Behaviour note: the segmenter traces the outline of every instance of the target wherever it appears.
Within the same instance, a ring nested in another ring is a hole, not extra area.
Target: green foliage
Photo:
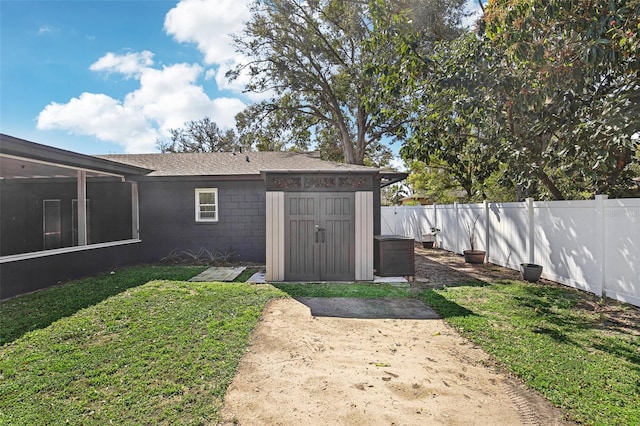
[[[405,187],[398,184],[394,185],[387,186],[381,189],[382,203],[384,205],[401,205],[404,198],[409,197]]]
[[[252,16],[243,33],[235,38],[236,48],[250,59],[228,74],[232,79],[247,73],[251,80],[247,90],[260,93],[268,92],[275,94],[272,98],[238,116],[243,138],[257,136],[259,147],[269,147],[273,140],[280,147],[284,136],[292,138],[288,142],[297,147],[316,143],[323,158],[351,163],[385,166],[392,154],[382,141],[401,137],[402,120],[387,120],[384,113],[402,104],[403,100],[378,97],[382,87],[388,83],[381,60],[392,60],[394,53],[386,43],[377,43],[374,39],[372,20],[374,14],[390,17],[389,10],[401,10],[412,15],[423,33],[433,39],[453,36],[462,16],[463,0],[445,2],[420,0],[408,6],[396,1],[367,3],[363,1],[349,2],[330,0],[307,2],[296,0],[279,0],[265,3],[257,0],[252,7]]]
[[[286,137],[291,137],[294,145],[306,145],[314,141],[321,147],[324,157],[335,158],[334,144],[337,140],[341,149],[341,160],[348,163],[363,164],[366,158],[384,147],[379,143],[383,136],[394,135],[395,129],[385,123],[373,121],[380,108],[367,102],[378,89],[377,80],[365,72],[365,64],[374,53],[363,48],[364,41],[369,37],[370,27],[366,3],[325,0],[310,2],[295,0],[277,0],[268,2],[255,1],[252,6],[252,16],[246,24],[245,30],[235,38],[235,46],[248,60],[227,75],[231,78],[248,75],[250,82],[247,88],[250,92],[274,94],[271,98],[251,108],[241,116],[242,128],[247,130],[249,135],[258,135],[260,147],[268,147],[272,139],[278,144]]]
[[[171,135],[170,140],[158,140],[156,144],[162,153],[202,152],[231,152],[241,148],[251,148],[251,143],[243,145],[233,129],[221,130],[219,126],[208,117],[204,117],[203,119],[186,123],[184,128],[170,129],[169,131]]]
[[[30,333],[0,349],[0,424],[24,425],[43,424],[214,424],[221,420],[219,414],[227,387],[236,373],[237,365],[247,345],[249,337],[268,300],[285,295],[272,287],[241,284],[191,283],[176,281],[152,281],[65,317],[47,327]],[[22,313],[26,318],[31,318],[33,306],[25,303]]]
[[[531,196],[541,199],[588,198],[598,193],[607,193],[613,197],[633,195],[634,179],[638,177],[636,152],[638,148],[640,125],[640,63],[637,56],[640,0],[587,2],[524,0],[497,0],[489,3],[477,33],[462,33],[457,38],[444,37],[437,39],[423,36],[409,15],[400,10],[391,16],[385,15],[383,6],[374,17],[373,45],[386,45],[389,54],[375,59],[370,68],[378,73],[383,90],[378,95],[390,106],[382,111],[385,118],[403,124],[398,133],[406,141],[401,151],[405,160],[419,160],[431,167],[445,161],[449,173],[471,200],[487,192],[487,179],[516,188],[520,198]]]
[[[397,298],[406,298],[411,297],[411,292],[409,288],[398,287],[390,284],[373,284],[355,283],[351,284],[337,283],[308,283],[302,284],[282,283],[274,285],[279,289],[292,297],[321,297],[332,298],[336,297],[341,298],[359,298],[364,299],[388,297]]]
[[[509,165],[520,181],[537,177],[555,199],[582,193],[607,193],[613,196],[624,196],[634,175],[630,166],[639,141],[632,137],[640,128],[640,64],[637,54],[638,23],[640,19],[640,4],[639,0],[586,2],[519,0],[500,0],[489,3],[483,23],[492,46],[506,56],[500,73],[504,82],[495,95],[502,103],[501,110],[506,119],[505,124],[512,137]],[[517,161],[519,156],[528,162]]]

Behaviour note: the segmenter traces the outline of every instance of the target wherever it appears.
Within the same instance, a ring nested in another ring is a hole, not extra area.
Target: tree
[[[176,129],[169,129],[171,135],[170,140],[157,140],[156,143],[161,152],[165,153],[169,152],[173,153],[192,152],[230,152],[238,149],[241,147],[250,148],[250,144],[242,145],[234,130],[230,129],[224,130],[220,129],[218,125],[209,118],[206,117],[200,120],[192,121],[185,124],[185,127]]]
[[[490,3],[476,34],[463,34],[456,39],[422,43],[420,35],[406,16],[399,14],[379,27],[379,38],[395,46],[398,62],[378,61],[386,68],[383,95],[400,99],[405,107],[384,111],[389,119],[406,123],[402,128],[407,140],[402,151],[404,156],[429,162],[435,159],[445,161],[467,193],[482,191],[486,180],[497,170],[517,185],[520,193],[541,198],[582,198],[605,192],[615,196],[627,196],[634,177],[640,120],[638,41],[639,0],[606,2],[586,1],[497,0]]]
[[[246,71],[252,79],[247,90],[260,93],[273,93],[272,97],[255,110],[256,126],[265,123],[271,128],[294,129],[310,129],[316,138],[321,133],[338,135],[343,159],[346,163],[364,164],[367,157],[385,147],[380,142],[385,137],[393,137],[398,127],[377,119],[383,106],[370,101],[380,89],[378,77],[368,72],[367,66],[380,51],[368,49],[372,26],[369,6],[365,0],[344,1],[340,0],[273,0],[268,2],[256,1],[252,7],[252,16],[243,33],[235,37],[236,48],[249,59],[228,75],[234,79]],[[325,144],[334,141],[322,140]]]
[[[382,203],[385,205],[398,205],[402,204],[402,200],[408,196],[406,188],[399,184],[395,184],[382,188],[382,195],[381,193],[383,199]]]
[[[497,97],[501,99],[506,125],[512,137],[510,167],[522,180],[527,177],[538,178],[554,198],[561,199],[581,193],[608,193],[614,196],[624,196],[634,176],[632,165],[639,140],[632,136],[640,130],[640,63],[638,59],[640,0],[588,1],[495,0],[487,6],[483,24],[493,47],[504,53],[503,78],[505,82]]]

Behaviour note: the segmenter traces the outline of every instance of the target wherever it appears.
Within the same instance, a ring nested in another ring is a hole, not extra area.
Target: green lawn
[[[69,301],[69,306],[64,306],[64,299],[55,295],[66,287],[82,289],[73,292],[76,297],[107,282],[118,282],[117,276],[145,275],[152,278],[161,270],[151,267],[119,271],[114,275],[72,283],[49,290],[55,297],[51,310],[63,308],[69,314],[57,320],[41,321],[43,306],[40,294],[29,295],[1,304],[0,321],[21,330],[8,332],[9,337],[24,334],[0,348],[0,424],[23,425],[84,424],[193,424],[214,423],[218,420],[224,394],[260,315],[269,299],[287,296],[271,286],[239,283],[191,283],[173,280],[157,280],[140,285],[135,279],[123,280],[124,291],[114,284],[113,297],[104,296],[94,304]],[[192,268],[172,267],[164,270],[165,276],[188,278],[199,271]],[[25,333],[24,325],[36,321],[43,323],[32,331]],[[32,311],[36,319],[29,322]]]
[[[146,424],[187,424],[216,423],[225,391],[265,304],[274,297],[418,297],[438,311],[448,323],[492,354],[498,365],[516,375],[564,410],[572,420],[591,425],[640,425],[640,324],[615,321],[631,309],[622,304],[602,303],[588,294],[563,287],[511,281],[484,283],[475,281],[437,290],[419,290],[390,285],[354,284],[282,284],[277,287],[236,283],[188,283],[183,281],[203,269],[192,267],[139,267],[67,284],[0,304],[0,321],[5,345],[0,347],[0,424]]]

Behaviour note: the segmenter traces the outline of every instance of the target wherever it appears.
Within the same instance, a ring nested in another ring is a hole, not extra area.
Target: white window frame
[[[219,212],[219,207],[218,188],[195,188],[195,221],[207,223],[218,222]],[[201,218],[201,206],[214,206],[215,218]],[[200,193],[213,193],[215,197],[215,204],[200,204]]]

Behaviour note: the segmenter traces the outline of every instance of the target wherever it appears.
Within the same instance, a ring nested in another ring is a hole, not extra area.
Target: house
[[[195,250],[205,248],[213,252],[232,253],[235,260],[267,263],[267,280],[370,280],[373,276],[373,235],[380,233],[380,188],[405,178],[406,174],[368,167],[322,161],[317,155],[308,153],[276,152],[155,154],[89,156],[46,146],[0,134],[0,300],[49,286],[58,282],[129,264],[158,261],[174,250]]]

